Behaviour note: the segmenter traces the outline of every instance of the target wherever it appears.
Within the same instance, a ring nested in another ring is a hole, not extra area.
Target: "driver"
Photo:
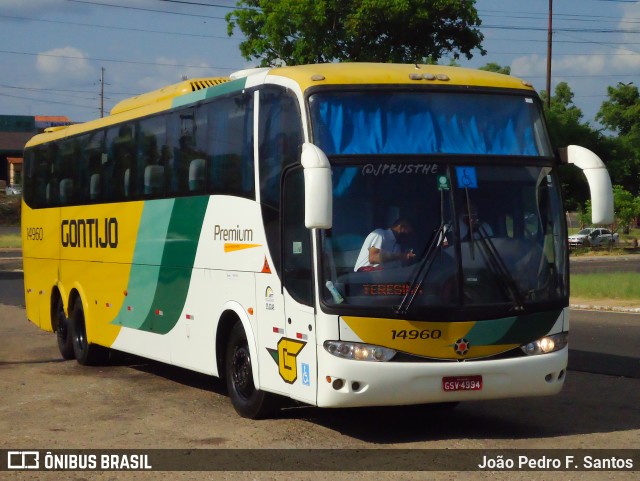
[[[401,266],[405,262],[412,261],[416,256],[412,249],[407,249],[407,244],[413,233],[413,228],[407,220],[401,218],[396,221],[387,229],[376,229],[368,235],[363,244],[355,264],[354,271],[359,272],[377,270],[384,268],[397,267]]]

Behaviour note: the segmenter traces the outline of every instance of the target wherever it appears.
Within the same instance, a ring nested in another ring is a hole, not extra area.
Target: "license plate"
[[[468,391],[481,390],[483,384],[481,375],[474,376],[462,376],[442,377],[442,386],[444,391]]]

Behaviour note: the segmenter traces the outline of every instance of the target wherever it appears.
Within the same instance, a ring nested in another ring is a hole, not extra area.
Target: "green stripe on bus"
[[[210,197],[204,196],[180,198],[176,199],[171,215],[156,289],[151,310],[139,329],[161,334],[166,334],[177,324],[185,303],[189,287],[204,217]]]
[[[560,310],[550,311],[506,318],[494,320],[478,321],[468,333],[467,338],[475,346],[485,345],[520,344],[525,344],[542,337],[548,333],[555,323],[562,311]]]
[[[184,106],[203,100],[225,95],[225,94],[242,90],[245,86],[246,82],[246,78],[243,78],[231,81],[185,95],[175,98],[172,104],[172,108]]]
[[[164,251],[166,243],[167,233],[175,199],[164,199],[149,202],[145,202],[138,230],[138,234],[127,289],[127,298],[113,324],[138,329],[149,315],[154,299]]]

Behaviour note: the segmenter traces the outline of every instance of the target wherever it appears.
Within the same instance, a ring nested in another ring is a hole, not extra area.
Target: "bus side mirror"
[[[592,224],[597,225],[612,224],[614,220],[613,192],[610,178],[605,166],[601,159],[593,152],[583,147],[574,145],[571,145],[559,151],[562,162],[573,164],[580,168],[587,179],[590,188],[592,211]]]
[[[332,191],[331,166],[325,153],[319,148],[313,144],[309,143],[304,143],[302,147],[301,161],[304,169],[305,199],[305,226],[310,229],[315,228],[330,229],[332,226]]]

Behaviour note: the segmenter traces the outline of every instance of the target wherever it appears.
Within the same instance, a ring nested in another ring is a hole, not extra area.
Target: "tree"
[[[510,66],[504,66],[504,67],[494,62],[489,63],[484,66],[478,68],[481,70],[497,73],[508,75],[512,74],[511,73],[511,69]]]
[[[550,103],[550,108],[546,108],[547,102],[543,102],[547,119],[551,141],[554,148],[559,148],[574,144],[583,146],[593,151],[606,161],[609,157],[609,147],[606,143],[604,137],[597,131],[591,128],[588,123],[582,123],[583,112],[573,103],[574,95],[569,85],[565,82],[559,82],[556,87]],[[588,185],[581,171],[574,166],[562,166],[559,171],[563,194],[566,207],[570,210],[578,210],[590,197]],[[547,92],[542,92],[541,96],[545,101]]]
[[[426,57],[437,60],[445,54],[450,54],[456,59],[463,55],[468,59],[472,58],[472,50],[477,49],[484,55],[481,43],[484,37],[478,28],[481,23],[475,8],[475,0],[440,0],[428,2],[419,0],[239,0],[237,9],[226,15],[228,34],[232,35],[237,27],[247,38],[239,44],[241,53],[247,60],[258,59],[262,67],[282,63],[289,65],[343,61],[414,62]]]
[[[631,83],[627,84],[619,83],[617,87],[608,87],[607,90],[609,100],[603,102],[599,111],[596,116],[596,120],[600,121],[604,126],[616,132],[621,136],[633,136],[636,140],[640,140],[640,93],[637,87]]]
[[[619,185],[613,185],[614,201],[614,208],[616,221],[617,225],[622,227],[625,234],[628,234],[632,223],[636,218],[640,216],[640,198],[635,197],[629,192]]]
[[[592,221],[592,211],[591,200],[586,200],[584,209],[579,208],[577,213],[578,221],[580,224],[580,230],[584,229],[586,225],[591,225]]]
[[[618,180],[622,185],[636,196],[640,194],[640,93],[637,87],[631,83],[627,84],[620,83],[615,87],[608,87],[608,100],[604,101],[595,118],[607,128],[618,133],[621,146],[619,154],[619,167]]]

